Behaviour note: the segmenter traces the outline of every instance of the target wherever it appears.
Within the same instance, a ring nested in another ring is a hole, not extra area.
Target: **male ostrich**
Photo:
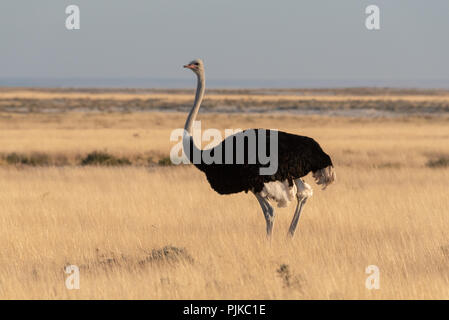
[[[271,236],[275,215],[273,207],[269,204],[269,200],[277,202],[278,207],[286,207],[296,195],[297,205],[288,233],[293,236],[303,207],[307,200],[313,193],[312,188],[301,179],[311,171],[317,184],[323,185],[323,189],[333,182],[336,177],[330,157],[325,153],[317,142],[311,138],[274,130],[260,129],[249,129],[228,137],[212,149],[202,150],[196,147],[192,137],[192,127],[200,107],[205,92],[205,80],[204,65],[201,59],[197,59],[183,66],[192,70],[197,76],[197,86],[194,104],[186,120],[183,141],[183,152],[195,166],[205,174],[212,188],[220,194],[230,194],[245,191],[254,193],[262,209],[266,222],[267,237]],[[278,167],[275,173],[267,175],[260,174],[260,169],[266,166],[259,161],[249,161],[261,147],[269,147],[272,142],[277,142],[277,155]],[[218,163],[206,163],[203,159],[202,154],[214,155],[218,151],[224,161],[227,152],[231,153],[231,162],[222,161]],[[244,141],[244,161],[240,163],[236,161],[236,143],[231,144],[234,149],[228,150],[225,144],[237,141]],[[259,145],[258,140],[251,142],[255,145],[252,152],[248,151],[250,142],[246,138],[252,133],[258,138],[258,133],[265,133],[266,138],[265,145]],[[201,157],[194,158],[195,151]],[[270,137],[276,137],[277,132],[277,141]]]

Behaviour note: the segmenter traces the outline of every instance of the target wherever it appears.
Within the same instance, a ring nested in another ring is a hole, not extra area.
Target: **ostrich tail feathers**
[[[334,169],[332,165],[331,165],[316,171],[312,173],[316,183],[319,185],[323,185],[323,190],[325,190],[327,186],[334,182],[336,179],[336,174]]]

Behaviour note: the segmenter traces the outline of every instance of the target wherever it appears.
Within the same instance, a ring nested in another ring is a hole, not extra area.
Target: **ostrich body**
[[[204,66],[201,60],[197,59],[184,66],[196,73],[198,81],[194,104],[186,120],[183,141],[183,151],[192,163],[206,175],[208,181],[213,189],[220,194],[230,194],[245,191],[254,193],[262,209],[266,222],[267,237],[271,236],[274,221],[275,213],[270,201],[277,203],[278,207],[286,207],[296,196],[297,204],[288,234],[293,237],[302,209],[307,200],[313,193],[312,188],[301,179],[311,171],[317,184],[323,185],[323,190],[336,179],[331,158],[325,153],[317,142],[311,138],[287,133],[282,131],[263,129],[248,129],[228,137],[215,147],[205,150],[196,147],[192,137],[192,127],[204,96],[205,84]],[[277,156],[278,166],[276,171],[272,174],[261,174],[261,168],[267,167],[266,163],[263,163],[253,156],[264,146],[264,150],[270,150],[270,144],[277,142]],[[203,159],[204,152],[210,155],[218,154],[221,161],[217,163],[206,163]],[[238,162],[237,140],[244,143],[243,156],[243,161]],[[256,137],[254,141],[244,140],[250,136]],[[250,143],[254,144],[252,150],[248,148]],[[265,140],[259,140],[262,133]],[[231,145],[232,149],[225,147]],[[229,158],[228,152],[232,152]]]

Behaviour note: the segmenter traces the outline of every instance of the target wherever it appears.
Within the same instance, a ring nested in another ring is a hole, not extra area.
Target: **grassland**
[[[357,89],[326,89],[304,90],[282,89],[270,90],[266,89],[240,90],[208,90],[202,106],[202,113],[211,112],[257,112],[277,112],[326,115],[361,115],[365,116],[382,115],[396,116],[401,115],[440,115],[449,112],[449,91],[439,90],[412,90],[355,88]],[[106,112],[188,111],[193,94],[193,90],[137,90],[125,89],[117,91],[101,89],[53,89],[41,90],[25,89],[0,89],[0,112],[30,113],[41,112],[50,112],[54,113],[75,111]]]
[[[448,234],[449,124],[447,116],[407,116],[371,118],[312,116],[281,113],[199,113],[203,128],[231,128],[270,127],[314,137],[334,159],[338,181],[324,192],[306,178],[316,191],[305,208],[294,240],[287,240],[286,233],[294,208],[278,209],[272,242],[266,241],[263,215],[254,197],[246,194],[219,196],[213,192],[202,174],[190,166],[157,166],[158,160],[167,156],[173,143],[169,141],[171,130],[183,126],[185,114],[154,112],[83,112],[66,109],[51,113],[39,111],[48,98],[36,99],[40,102],[32,113],[1,109],[0,118],[0,200],[2,204],[0,211],[0,298],[66,298],[207,299],[225,298],[254,299],[348,299],[363,298],[384,299],[449,298],[449,238]],[[96,149],[127,160],[133,165],[107,167],[99,166],[80,166],[81,160]],[[80,290],[68,290],[65,286],[64,266],[72,264],[80,266]],[[365,267],[375,264],[380,268],[380,290],[365,289]],[[37,154],[45,155],[46,161],[32,165],[8,162],[7,157],[13,153],[30,157]],[[28,100],[16,96],[17,101],[28,108]],[[6,107],[13,100],[9,98],[0,101]]]

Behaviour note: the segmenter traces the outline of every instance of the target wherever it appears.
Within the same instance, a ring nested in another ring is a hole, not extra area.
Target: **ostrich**
[[[270,202],[276,202],[279,207],[286,207],[296,197],[297,203],[293,218],[289,228],[288,235],[293,237],[302,210],[307,200],[313,193],[312,188],[302,178],[311,172],[317,184],[322,185],[324,189],[334,181],[336,177],[331,159],[322,149],[318,143],[311,138],[287,133],[282,131],[262,129],[248,129],[225,138],[220,144],[210,149],[204,150],[195,146],[192,135],[192,127],[200,107],[205,92],[205,80],[204,65],[201,59],[197,59],[184,66],[194,72],[197,77],[197,86],[194,104],[186,120],[183,137],[183,151],[187,158],[200,170],[204,172],[211,187],[220,194],[230,194],[250,191],[255,195],[262,209],[266,222],[266,228],[267,238],[271,237],[275,215],[274,209]],[[273,142],[277,143],[277,160],[278,166],[276,172],[262,175],[260,169],[265,166],[257,159],[251,163],[250,158],[262,147],[269,147]],[[221,154],[221,158],[225,160],[227,152],[231,153],[231,162],[222,161],[218,163],[206,163],[203,159],[203,154],[213,155],[217,153]],[[244,141],[244,161],[240,163],[236,160],[236,141]],[[261,132],[266,134],[265,144],[259,144],[260,138],[250,142],[248,138],[250,132],[257,138]],[[251,143],[255,145],[252,152],[248,151]],[[233,149],[229,150],[226,146],[229,142]],[[195,151],[201,157],[194,158]],[[278,138],[275,142],[272,137]]]

